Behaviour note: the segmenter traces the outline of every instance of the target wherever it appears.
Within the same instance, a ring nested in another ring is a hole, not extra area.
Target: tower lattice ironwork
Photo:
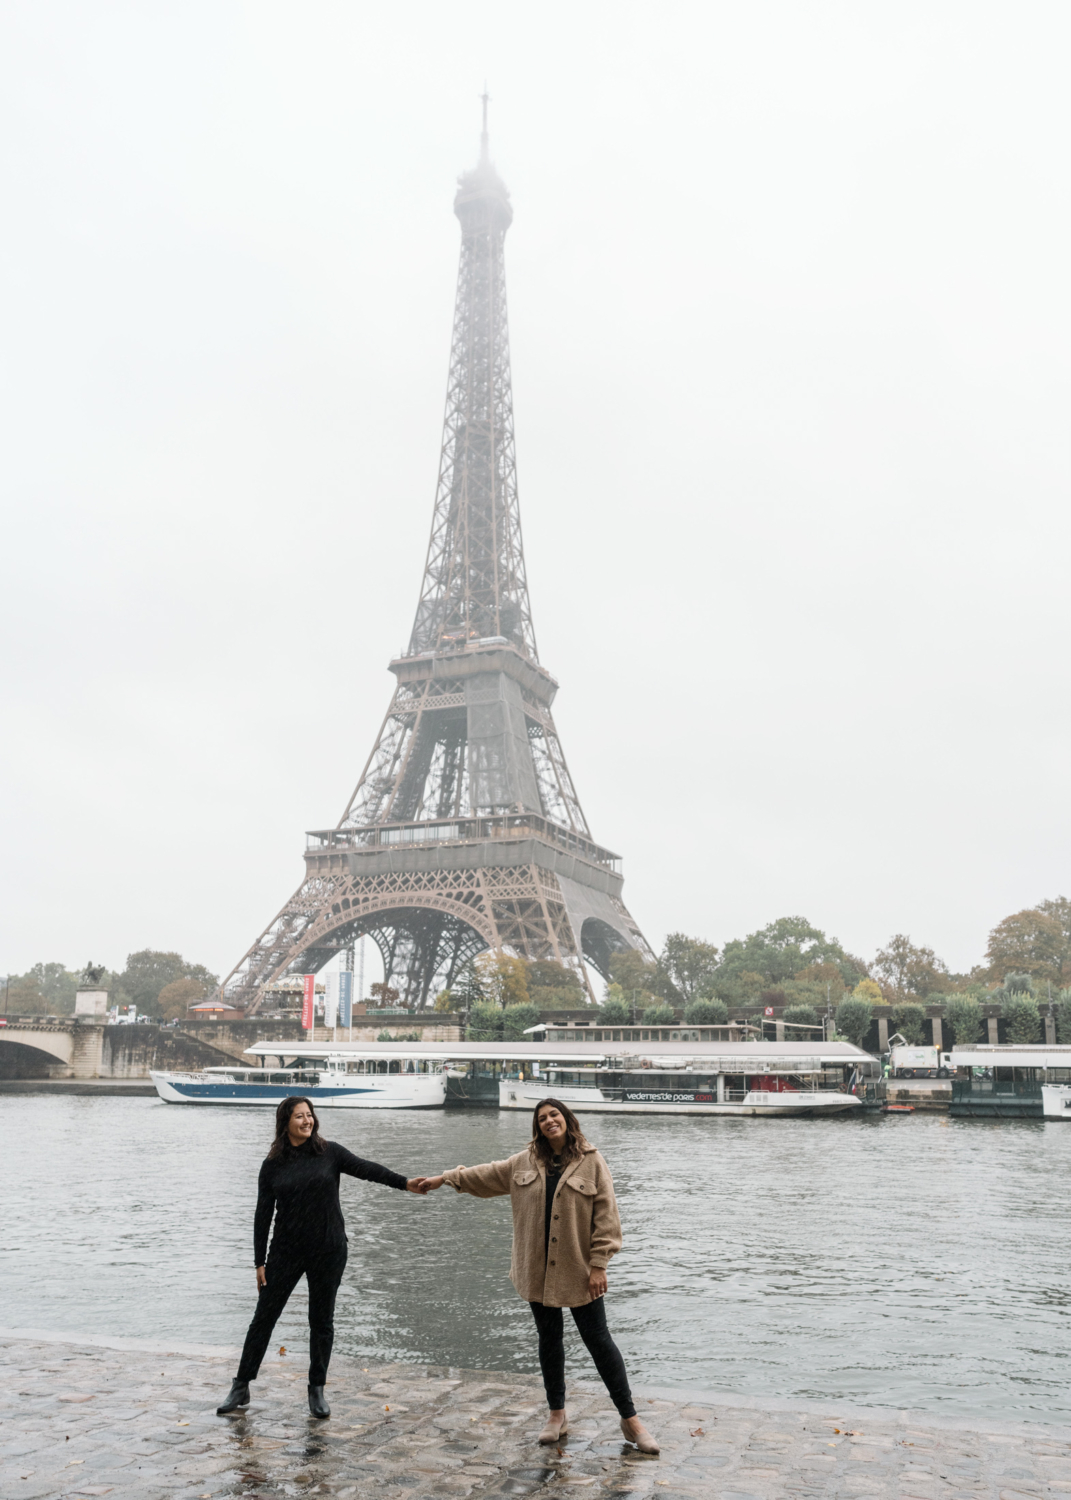
[[[266,985],[287,972],[316,972],[360,935],[371,935],[382,953],[386,977],[413,1005],[424,1006],[485,948],[560,961],[587,982],[582,958],[606,976],[612,951],[648,947],[621,900],[620,859],[592,840],[550,713],[558,684],[539,662],[527,588],[517,489],[503,244],[512,216],[509,194],[489,159],[485,100],[479,165],[461,177],[454,203],[462,238],[441,458],[432,527],[419,602],[406,654],[390,663],[397,687],[359,783],[336,827],[307,835],[306,878],[223,983],[222,994],[251,1014],[259,1005]]]

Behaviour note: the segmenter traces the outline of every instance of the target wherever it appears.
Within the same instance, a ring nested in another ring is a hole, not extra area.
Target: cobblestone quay
[[[158,1347],[136,1340],[83,1340],[29,1332],[0,1332],[0,1494],[6,1500],[113,1495],[118,1500],[180,1497],[329,1495],[423,1500],[441,1496],[576,1495],[662,1499],[717,1496],[719,1500],[800,1500],[826,1496],[842,1500],[1026,1500],[1071,1495],[1071,1430],[1040,1425],[954,1422],[918,1413],[651,1390],[642,1393],[641,1412],[663,1445],[661,1458],[644,1458],[622,1440],[615,1414],[600,1386],[571,1383],[570,1433],[558,1447],[541,1448],[536,1441],[544,1410],[541,1387],[534,1378],[446,1368],[333,1361],[328,1389],[332,1419],[318,1423],[307,1414],[304,1350],[266,1361],[246,1414],[220,1419],[213,1410],[229,1386],[237,1351],[203,1346]]]

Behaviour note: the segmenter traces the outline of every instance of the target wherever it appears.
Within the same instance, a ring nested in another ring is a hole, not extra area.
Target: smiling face
[[[294,1146],[298,1146],[310,1138],[315,1128],[315,1119],[312,1111],[307,1103],[302,1102],[297,1105],[290,1114],[288,1125],[288,1134],[291,1142]]]
[[[540,1108],[537,1118],[538,1129],[556,1154],[560,1151],[566,1140],[566,1121],[558,1109],[552,1105],[545,1105]]]

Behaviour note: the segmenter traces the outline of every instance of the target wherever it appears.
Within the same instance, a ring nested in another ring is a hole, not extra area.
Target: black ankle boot
[[[249,1404],[250,1398],[249,1386],[246,1382],[235,1379],[229,1392],[223,1403],[216,1409],[218,1415],[229,1414]]]
[[[330,1409],[325,1399],[323,1386],[308,1384],[308,1394],[309,1408],[312,1415],[318,1418],[326,1418],[330,1416]]]

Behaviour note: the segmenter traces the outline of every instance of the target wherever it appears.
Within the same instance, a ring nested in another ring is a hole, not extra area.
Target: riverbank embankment
[[[85,1339],[24,1331],[0,1332],[0,1490],[7,1500],[40,1500],[111,1495],[117,1500],[323,1495],[429,1500],[433,1497],[572,1494],[611,1497],[719,1497],[723,1500],[778,1500],[785,1496],[886,1500],[1046,1500],[1071,1494],[1071,1429],[1037,1425],[950,1421],[919,1413],[648,1389],[637,1404],[663,1445],[660,1458],[645,1458],[621,1439],[615,1414],[601,1388],[588,1381],[571,1385],[569,1438],[547,1450],[535,1441],[544,1411],[540,1384],[530,1376],[338,1359],[331,1365],[331,1420],[318,1423],[306,1413],[304,1351],[275,1352],[265,1365],[246,1414],[219,1419],[213,1409],[228,1386],[237,1351],[200,1345],[160,1346],[141,1340]]]

